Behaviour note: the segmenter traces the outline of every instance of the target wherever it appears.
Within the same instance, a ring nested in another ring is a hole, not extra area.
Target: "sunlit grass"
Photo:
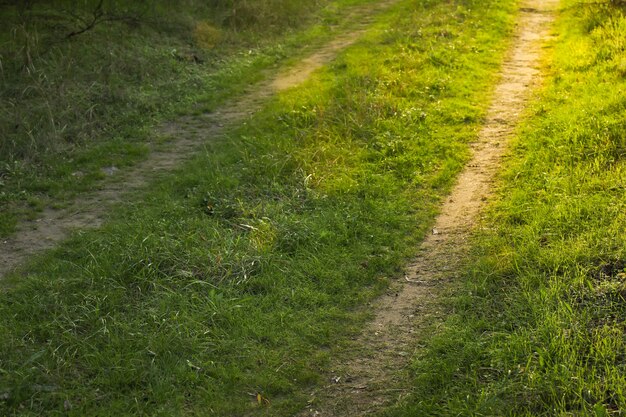
[[[390,415],[424,415],[597,416],[620,415],[626,404],[626,348],[624,336],[626,305],[626,201],[625,196],[626,162],[626,80],[618,68],[624,56],[624,11],[606,4],[582,4],[567,0],[560,19],[546,88],[530,108],[504,168],[497,201],[491,209],[483,231],[476,237],[464,284],[455,290],[450,301],[452,313],[443,328],[414,362],[415,394]]]

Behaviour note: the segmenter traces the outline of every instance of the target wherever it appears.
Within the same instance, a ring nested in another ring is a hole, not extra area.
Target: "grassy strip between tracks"
[[[0,415],[241,415],[245,413],[276,416],[289,415],[306,405],[306,391],[322,380],[334,348],[356,332],[368,314],[361,307],[386,287],[390,278],[398,274],[432,220],[436,208],[468,156],[467,143],[477,135],[513,21],[513,0],[413,1],[406,0],[384,17],[370,33],[302,87],[280,95],[263,111],[219,141],[213,141],[175,175],[152,184],[149,191],[112,213],[112,220],[100,230],[81,233],[15,275],[0,296]]]
[[[608,416],[622,414],[626,406],[626,137],[626,17],[624,10],[607,4],[586,4],[567,0],[561,13],[547,85],[527,116],[507,162],[497,201],[490,211],[486,231],[477,236],[464,285],[451,298],[452,315],[438,336],[415,359],[416,392],[390,415]]]

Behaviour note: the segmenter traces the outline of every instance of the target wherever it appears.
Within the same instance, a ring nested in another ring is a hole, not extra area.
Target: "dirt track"
[[[460,176],[452,192],[443,205],[431,233],[424,241],[414,262],[407,268],[405,278],[373,306],[375,318],[346,356],[339,359],[328,385],[321,390],[312,393],[309,407],[300,416],[332,417],[369,415],[398,400],[410,390],[409,378],[404,372],[425,328],[441,318],[436,303],[437,296],[458,273],[467,248],[466,242],[479,219],[480,212],[488,200],[494,177],[499,168],[504,153],[534,88],[541,82],[540,64],[542,43],[548,38],[558,0],[524,0],[521,5],[517,28],[511,48],[502,67],[500,81],[495,88],[493,98],[483,127],[476,142],[472,144],[473,157]]]
[[[48,208],[43,211],[38,219],[21,223],[15,235],[0,241],[0,279],[26,261],[29,257],[54,246],[68,237],[74,231],[99,227],[107,219],[107,214],[114,205],[122,202],[144,187],[159,174],[170,171],[178,166],[205,143],[222,135],[226,129],[243,121],[262,107],[263,103],[280,91],[294,87],[306,80],[313,72],[331,61],[343,49],[356,42],[373,22],[376,15],[393,5],[398,0],[385,0],[352,9],[348,20],[359,22],[357,27],[346,33],[340,35],[305,58],[288,70],[252,87],[252,92],[227,103],[211,114],[183,117],[159,127],[156,133],[174,138],[172,145],[165,151],[153,151],[146,160],[125,171],[111,170],[111,174],[117,177],[112,183],[105,185],[103,189],[81,196],[70,203],[68,207],[60,210]]]

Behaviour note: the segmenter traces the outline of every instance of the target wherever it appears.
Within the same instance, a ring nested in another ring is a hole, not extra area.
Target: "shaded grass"
[[[581,4],[567,1],[558,21],[559,38],[555,43],[548,84],[527,115],[516,140],[502,178],[498,201],[490,210],[485,230],[476,238],[465,281],[450,298],[451,317],[414,361],[415,391],[411,398],[386,415],[608,416],[622,414],[626,404],[626,347],[624,338],[626,305],[625,177],[626,169],[626,79],[620,68],[625,55],[624,40],[626,17],[621,9],[605,4]]]
[[[138,415],[292,415],[306,404],[308,389],[322,382],[334,348],[356,333],[367,316],[360,307],[387,287],[389,278],[398,275],[432,220],[437,206],[468,156],[467,142],[475,140],[511,26],[512,0],[440,2],[434,1],[405,1],[386,15],[366,37],[303,86],[282,94],[246,124],[230,132],[223,141],[212,142],[176,174],[152,184],[147,192],[115,212],[102,230],[77,233],[69,242],[24,267],[0,296],[0,412],[9,415]]]
[[[34,3],[30,8],[18,5],[0,5],[0,17],[5,23],[0,30],[0,195],[0,236],[12,234],[18,220],[37,213],[26,203],[33,198],[52,205],[100,185],[104,177],[101,168],[113,166],[123,168],[144,159],[149,150],[165,138],[155,137],[154,128],[161,122],[182,113],[209,111],[271,73],[275,67],[298,56],[353,24],[345,18],[351,6],[368,3],[372,0],[343,0],[300,3],[288,0],[273,0],[262,2],[188,2],[173,10],[156,1],[150,5],[104,2],[106,12],[135,19],[106,21],[75,37],[65,38],[82,26],[74,15],[87,19],[98,1],[84,2],[79,5],[62,1],[51,3]],[[236,10],[236,22],[228,18]]]

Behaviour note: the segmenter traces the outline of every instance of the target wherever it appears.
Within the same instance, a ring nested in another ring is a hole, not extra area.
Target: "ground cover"
[[[405,403],[383,415],[424,415],[597,416],[620,415],[625,406],[625,356],[624,319],[626,270],[624,198],[626,142],[625,59],[624,37],[626,21],[624,10],[608,4],[564,1],[557,28],[558,37],[553,44],[553,55],[544,69],[549,76],[546,86],[526,115],[501,177],[497,200],[489,211],[483,229],[475,239],[464,283],[453,290],[447,302],[450,317],[414,361],[415,391]]]
[[[208,143],[205,151],[171,177],[154,182],[149,190],[118,210],[101,230],[78,233],[69,241],[11,276],[0,297],[1,409],[4,414],[35,415],[49,414],[102,415],[148,414],[235,415],[246,413],[289,416],[306,404],[305,388],[321,383],[333,349],[356,332],[368,313],[361,307],[387,287],[389,278],[399,273],[430,224],[439,202],[469,155],[466,144],[476,138],[511,27],[514,2],[506,0],[442,2],[434,1],[403,1],[379,22],[373,31],[307,84],[281,95],[264,110],[222,140]]]
[[[171,138],[155,133],[155,125],[180,113],[210,110],[272,73],[277,65],[284,64],[354,25],[349,14],[353,7],[372,0],[347,0],[307,2],[307,7],[289,0],[249,3],[235,0],[231,2],[188,2],[173,10],[162,2],[130,5],[112,1],[103,2],[99,23],[81,33],[69,36],[87,27],[97,14],[98,1],[43,3],[0,5],[0,17],[4,23],[0,31],[0,171],[0,236],[11,235],[20,219],[35,218],[45,206],[60,206],[77,194],[101,185],[112,169],[123,169],[144,159],[153,147]]]

